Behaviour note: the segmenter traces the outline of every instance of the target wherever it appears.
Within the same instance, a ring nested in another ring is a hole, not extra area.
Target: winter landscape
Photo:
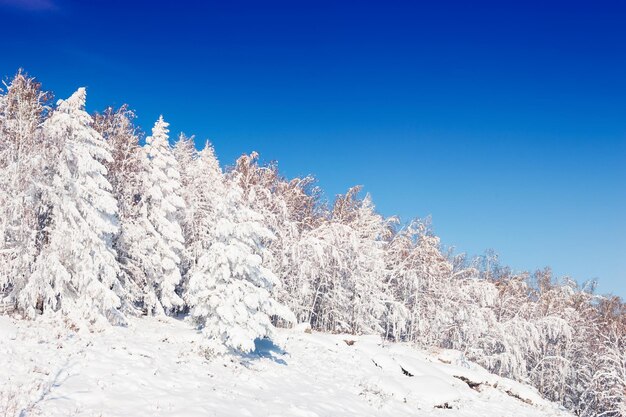
[[[476,257],[446,245],[428,216],[411,220],[382,213],[366,184],[352,186],[332,197],[315,175],[288,175],[273,157],[242,148],[234,160],[221,160],[212,141],[182,133],[181,113],[171,125],[166,111],[148,121],[121,97],[103,106],[98,75],[115,73],[104,52],[74,50],[77,35],[72,30],[60,53],[92,63],[86,77],[64,66],[60,78],[72,91],[61,96],[47,89],[45,66],[32,65],[43,73],[33,75],[16,62],[0,87],[0,417],[248,416],[252,417],[423,416],[509,417],[537,416],[626,417],[626,305],[620,296],[597,291],[598,281],[554,273],[550,267],[525,270],[506,265],[492,250]],[[99,9],[61,1],[0,1],[3,22],[46,22]],[[193,120],[206,97],[189,104],[195,88],[183,73],[169,71],[167,81],[124,88],[148,102],[160,103],[161,90],[177,86],[184,98],[170,106]],[[270,13],[235,14],[238,29],[252,28],[242,39],[254,39],[258,15],[265,24],[309,15],[282,6]],[[392,180],[410,189],[409,171],[430,165],[427,145],[419,146],[410,165]],[[594,250],[608,243],[575,238],[590,249],[583,264],[601,263]],[[150,12],[162,17],[170,13],[206,16],[204,6]],[[455,210],[461,219],[483,197],[473,196]],[[158,39],[172,50],[189,47],[194,41],[175,43],[166,36]],[[600,210],[583,220],[590,229],[601,228]],[[302,50],[282,43],[289,36],[280,32],[281,56]],[[379,155],[378,164],[362,167],[360,172],[390,169]],[[10,36],[9,54],[29,43]],[[318,160],[335,148],[321,139]],[[270,54],[276,51],[259,40],[253,46]],[[130,5],[112,16],[136,16]],[[209,42],[199,25],[193,38]],[[263,72],[264,64],[251,59],[250,68]],[[511,194],[522,193],[522,185],[509,185]],[[366,30],[353,23],[364,34],[375,36],[371,24]],[[247,124],[246,114],[236,114],[237,123]],[[594,174],[592,155],[584,169]],[[245,49],[245,41],[223,39]],[[460,181],[476,169],[456,173]],[[136,79],[153,77],[150,68]],[[377,139],[374,154],[386,145]],[[42,50],[57,51],[44,40]],[[592,197],[603,202],[600,187]],[[384,114],[386,104],[373,100]],[[445,192],[422,195],[427,200]],[[230,88],[245,90],[237,81]],[[354,149],[367,146],[354,140]],[[384,79],[391,85],[395,72]],[[98,105],[89,105],[93,93]]]
[[[517,274],[488,260],[446,255],[426,222],[417,220],[403,227],[377,213],[370,198],[354,187],[328,207],[321,202],[312,177],[284,179],[274,165],[259,165],[256,153],[241,156],[231,170],[223,171],[209,142],[199,152],[183,134],[170,146],[168,123],[160,116],[141,147],[132,112],[125,106],[90,115],[85,111],[86,93],[84,87],[52,106],[37,80],[20,71],[7,85],[0,102],[2,240],[0,285],[2,289],[0,406],[5,415],[303,415],[441,415],[452,409],[455,415],[566,415],[566,409],[579,415],[624,415],[626,343],[624,305],[617,297],[601,297],[569,280],[555,281],[548,270]]]

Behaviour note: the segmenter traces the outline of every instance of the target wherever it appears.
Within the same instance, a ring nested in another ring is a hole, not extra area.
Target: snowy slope
[[[266,340],[257,342],[257,352],[248,356],[207,361],[198,351],[200,335],[186,322],[168,318],[145,318],[131,321],[128,327],[112,327],[93,332],[87,329],[69,330],[60,325],[42,321],[28,322],[0,316],[0,416],[186,416],[453,416],[567,416],[554,405],[541,399],[533,389],[506,379],[494,376],[474,364],[463,362],[458,352],[425,353],[401,344],[381,345],[379,338],[307,333],[300,329],[278,331],[277,341],[285,351]]]

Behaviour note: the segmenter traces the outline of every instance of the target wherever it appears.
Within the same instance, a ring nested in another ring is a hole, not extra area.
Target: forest
[[[172,135],[162,116],[145,136],[135,122],[135,113],[126,105],[91,114],[85,110],[86,89],[80,88],[68,98],[55,101],[36,79],[21,71],[5,83],[0,96],[0,296],[26,321],[48,314],[75,326],[98,322],[121,326],[132,316],[179,315],[193,322],[204,333],[206,357],[252,351],[257,338],[271,337],[275,328],[307,323],[318,332],[379,335],[390,342],[408,342],[417,346],[455,349],[492,372],[535,386],[543,396],[582,416],[626,416],[626,306],[618,296],[596,294],[595,283],[554,276],[549,268],[519,272],[500,264],[494,252],[474,259],[445,249],[426,218],[405,222],[378,214],[370,196],[357,185],[328,202],[313,176],[289,179],[280,173],[277,163],[261,164],[258,153],[243,154],[230,166],[223,169],[210,142],[198,151],[193,137]]]

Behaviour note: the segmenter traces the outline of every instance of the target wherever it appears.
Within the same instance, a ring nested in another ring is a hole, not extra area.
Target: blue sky
[[[265,160],[277,160],[287,176],[314,174],[330,198],[356,184],[363,184],[384,215],[399,214],[403,220],[432,215],[434,228],[445,244],[474,255],[493,247],[504,262],[519,270],[552,266],[556,273],[581,279],[600,278],[599,291],[626,295],[626,24],[626,2],[611,2],[396,2],[276,1],[254,2],[150,2],[34,0],[0,0],[0,75],[9,76],[22,66],[59,97],[68,96],[77,86],[87,86],[90,111],[129,102],[145,131],[162,112],[175,133],[181,131],[212,140],[223,164],[231,164],[240,153],[257,150]]]

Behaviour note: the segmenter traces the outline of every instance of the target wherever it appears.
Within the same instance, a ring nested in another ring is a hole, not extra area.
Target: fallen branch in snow
[[[460,376],[454,375],[454,377],[464,382],[472,389],[477,390],[475,391],[480,391],[479,387],[483,384],[479,382],[477,382],[471,381],[471,380],[464,376]]]
[[[524,398],[515,393],[511,390],[506,390],[505,393],[510,396],[519,400],[527,404],[532,405],[533,405],[533,403],[530,399]]]
[[[453,375],[454,377],[464,382],[472,389],[476,391],[481,392],[480,387],[484,384],[496,389],[498,388],[498,384],[496,383],[492,385],[485,382],[477,382],[471,380],[465,376],[457,375]],[[533,406],[533,402],[530,399],[521,397],[520,395],[514,392],[510,389],[506,390],[501,390],[501,391],[512,397],[525,403]]]

